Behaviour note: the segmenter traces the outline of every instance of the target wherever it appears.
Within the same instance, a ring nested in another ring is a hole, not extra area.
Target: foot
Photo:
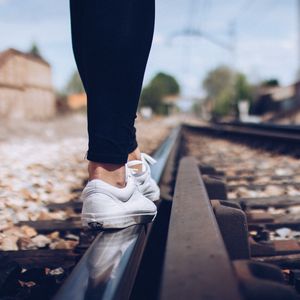
[[[90,161],[88,165],[89,179],[90,181],[94,179],[98,179],[106,181],[105,182],[117,187],[121,188],[125,186],[126,180],[125,175],[126,171],[125,164],[121,164],[99,163]]]
[[[151,170],[149,164],[153,164],[156,163],[155,159],[145,153],[141,153],[141,160],[131,160],[126,164],[128,173],[135,181],[139,190],[144,196],[153,201],[159,200],[160,196],[160,190],[156,182],[151,176]],[[139,168],[135,168],[136,165]]]
[[[81,217],[83,226],[99,229],[115,229],[124,228],[132,225],[149,223],[153,221],[157,212],[156,206],[139,191],[136,184],[132,178],[128,176],[125,188],[119,188],[99,179],[94,179],[88,182],[82,193],[81,198],[83,202],[82,215]]]

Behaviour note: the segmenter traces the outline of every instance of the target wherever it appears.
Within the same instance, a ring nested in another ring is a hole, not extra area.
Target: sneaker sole
[[[102,230],[109,229],[120,229],[139,224],[145,224],[153,222],[155,218],[157,213],[150,213],[134,214],[122,216],[116,216],[107,218],[102,216],[98,214],[87,213],[83,214],[81,218],[83,227],[88,227],[92,229]]]

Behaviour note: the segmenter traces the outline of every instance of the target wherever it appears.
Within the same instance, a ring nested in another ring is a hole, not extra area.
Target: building
[[[69,109],[74,110],[79,110],[85,108],[87,105],[87,97],[85,93],[80,93],[76,94],[72,94],[68,96],[67,101],[67,102]]]
[[[300,82],[296,82],[296,83],[289,86],[282,87],[278,86],[274,87],[262,87],[258,94],[257,98],[252,105],[251,110],[251,114],[261,116],[262,121],[281,122],[284,118],[288,122],[295,122],[293,115],[294,116],[298,115],[299,110],[300,106]]]
[[[55,115],[56,109],[56,104],[54,90],[52,83],[51,66],[42,58],[28,53],[24,53],[14,49],[9,49],[3,52],[0,52],[0,118],[31,119],[46,119]]]

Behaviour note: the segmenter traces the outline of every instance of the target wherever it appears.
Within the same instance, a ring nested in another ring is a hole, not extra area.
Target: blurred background
[[[300,123],[300,0],[185,0],[156,0],[156,22],[153,44],[146,72],[137,121],[138,140],[142,150],[151,153],[168,134],[169,130],[182,120],[190,122],[202,122],[216,119],[227,120],[237,119],[254,122]],[[54,0],[50,1],[26,0],[0,0],[0,175],[0,250],[16,250],[20,248],[20,237],[29,233],[12,225],[20,221],[62,219],[68,218],[67,212],[50,212],[45,205],[50,202],[61,203],[76,198],[86,176],[86,162],[84,158],[87,147],[86,124],[86,97],[74,61],[71,44],[69,9],[69,1]],[[69,247],[66,243],[61,243],[58,247]]]
[[[237,117],[239,109],[245,119],[249,110],[253,120],[263,119],[279,122],[298,122],[298,85],[300,61],[300,15],[299,0],[266,0],[262,1],[230,0],[225,3],[220,0],[168,0],[162,1],[156,0],[156,26],[152,49],[146,73],[140,107],[147,107],[140,112],[148,119],[152,113],[165,115],[180,111],[193,112],[205,118],[216,117]],[[1,118],[5,117],[21,119],[47,119],[66,112],[84,110],[86,101],[74,61],[71,46],[69,12],[68,1],[54,0],[46,4],[36,0],[0,0],[0,55],[0,93],[1,101],[0,110]],[[20,87],[25,84],[29,85],[25,93],[20,93]]]

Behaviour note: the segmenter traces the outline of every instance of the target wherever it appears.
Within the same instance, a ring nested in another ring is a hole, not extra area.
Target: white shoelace
[[[146,166],[144,161],[145,161],[151,165],[155,164],[157,162],[154,158],[149,155],[145,153],[141,153],[142,160],[134,160],[127,162],[127,166],[130,171],[136,173],[138,169],[132,168],[136,165],[142,164],[142,172],[145,172],[146,170]]]

